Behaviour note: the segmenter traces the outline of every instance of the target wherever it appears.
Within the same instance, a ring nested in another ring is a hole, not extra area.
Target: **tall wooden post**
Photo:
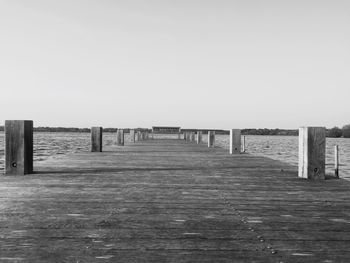
[[[124,130],[122,129],[118,129],[117,132],[117,139],[116,144],[119,146],[124,146]]]
[[[130,136],[130,140],[131,142],[135,142],[135,130],[134,129],[130,129],[130,133],[129,131]]]
[[[303,127],[299,129],[299,166],[298,177],[310,179],[325,179],[325,154],[326,138],[325,140],[326,129],[323,127]]]
[[[136,141],[140,141],[140,131],[136,131]]]
[[[197,131],[197,132],[196,136],[197,134],[196,139],[197,144],[200,144],[202,141],[202,131]]]
[[[6,120],[5,123],[5,175],[22,175],[29,174],[33,173],[33,121],[29,120]]]
[[[215,131],[208,131],[208,147],[214,147],[215,141]]]
[[[241,151],[241,130],[239,129],[231,129],[230,132],[230,148],[229,150],[230,154],[239,154]]]
[[[181,138],[181,133],[179,131],[178,136],[179,141]]]
[[[92,127],[91,130],[91,152],[102,152],[103,138],[103,128],[101,127]]]

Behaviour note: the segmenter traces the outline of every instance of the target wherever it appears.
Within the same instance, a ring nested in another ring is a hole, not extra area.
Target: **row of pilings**
[[[33,121],[29,120],[7,120],[5,123],[5,175],[21,175],[33,173]],[[326,179],[325,167],[326,139],[326,131],[325,127],[303,127],[299,129],[299,156],[298,177],[309,179]],[[241,154],[244,150],[242,152],[242,138],[240,129],[230,129],[230,136],[229,154]],[[101,152],[103,143],[103,127],[91,127],[91,152]],[[153,138],[153,133],[148,129],[130,129],[130,141],[134,142],[146,140]],[[195,142],[198,144],[202,143],[203,132],[199,130],[195,132],[183,132],[178,133],[178,139],[183,139],[188,142]],[[116,143],[119,146],[124,146],[125,140],[123,129],[118,129]],[[207,142],[209,147],[215,147],[215,131],[208,131],[208,137]],[[335,148],[335,175],[339,176],[339,156],[338,145]]]

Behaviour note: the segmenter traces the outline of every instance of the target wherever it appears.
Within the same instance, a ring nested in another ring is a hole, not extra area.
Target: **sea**
[[[34,132],[34,162],[38,162],[52,158],[58,158],[62,155],[90,151],[90,133],[62,132]],[[246,153],[268,157],[272,159],[279,160],[297,166],[298,164],[298,136],[274,136],[252,135],[245,135],[245,145]],[[339,145],[339,158],[340,162],[339,173],[340,177],[345,179],[350,180],[350,139],[346,138],[326,138],[326,170],[327,174],[334,174],[334,146]],[[216,135],[215,141],[215,145],[228,150],[229,146],[229,135]],[[4,132],[0,132],[0,173],[4,172]],[[111,133],[105,132],[103,135],[104,145],[106,146],[114,144],[116,139],[116,133]],[[203,135],[203,143],[207,143],[207,136]],[[129,140],[128,134],[126,134],[125,141]],[[177,138],[177,136],[169,136],[169,138]]]

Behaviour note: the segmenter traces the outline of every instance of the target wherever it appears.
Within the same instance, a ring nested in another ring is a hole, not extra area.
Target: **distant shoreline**
[[[275,136],[273,135],[280,136],[298,136],[298,129],[269,129],[265,128],[263,129],[242,129],[241,131],[242,135],[256,135]],[[64,127],[34,127],[34,132],[46,132],[50,133],[57,132],[68,132],[85,133],[89,133],[91,132],[90,128],[86,128]],[[230,134],[228,130],[218,130],[213,129],[217,134],[226,135]],[[106,132],[117,132],[118,128],[104,128],[103,131]],[[190,132],[192,131],[196,131],[196,129],[182,129],[182,131],[186,131]],[[129,133],[130,129],[128,128],[124,128],[125,133]],[[0,126],[0,132],[4,132],[4,126]],[[209,129],[202,129],[203,133],[206,134]],[[329,131],[327,128],[327,135]],[[329,137],[335,137],[333,136],[326,136]]]

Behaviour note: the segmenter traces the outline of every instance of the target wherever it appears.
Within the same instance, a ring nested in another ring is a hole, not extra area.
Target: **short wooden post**
[[[325,140],[326,129],[323,127],[303,127],[299,129],[299,166],[298,177],[310,179],[325,179],[325,154],[326,138]]]
[[[130,140],[131,142],[135,142],[135,130],[134,129],[130,129],[130,133],[129,131],[130,135]]]
[[[181,138],[181,133],[179,131],[178,136],[179,141]]]
[[[334,152],[335,162],[334,167],[335,175],[338,179],[339,177],[339,147],[340,146],[336,145],[334,147]]]
[[[242,150],[243,153],[245,153],[246,149],[246,144],[245,146],[246,141],[246,137],[244,135],[243,137]]]
[[[137,131],[136,134],[136,141],[140,141],[141,139],[141,135],[140,131]]]
[[[190,141],[193,142],[195,141],[195,132],[191,132],[190,137]]]
[[[197,144],[200,144],[202,141],[202,131],[197,131],[197,132],[196,136],[197,134],[196,139]]]
[[[230,154],[239,154],[241,151],[241,130],[239,129],[231,129],[230,132],[230,148],[229,150]]]
[[[215,131],[208,131],[208,147],[214,147],[215,143]]]
[[[118,129],[117,132],[117,137],[116,144],[119,146],[124,146],[124,130],[122,129]]]
[[[101,127],[92,127],[91,130],[91,152],[102,152],[103,138],[103,128]]]
[[[33,121],[29,120],[6,120],[5,123],[5,175],[22,175],[29,174],[33,173]]]

